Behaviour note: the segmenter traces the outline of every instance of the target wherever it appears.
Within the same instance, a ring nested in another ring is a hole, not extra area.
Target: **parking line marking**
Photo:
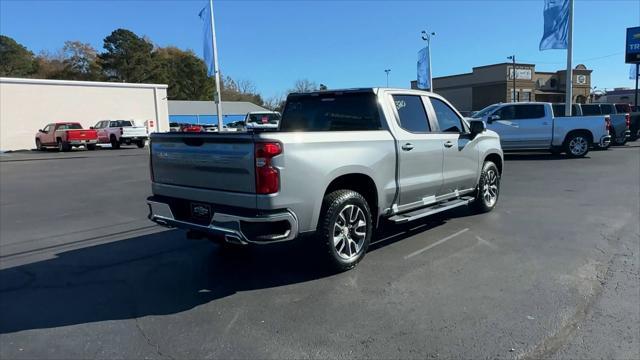
[[[426,251],[447,241],[451,239],[468,231],[469,231],[469,228],[465,228],[438,241],[434,243],[416,251],[409,254],[404,257],[405,260],[420,254]]]
[[[499,248],[496,245],[484,239],[479,236],[476,236],[476,239],[481,243],[489,247],[494,250],[496,250]]]

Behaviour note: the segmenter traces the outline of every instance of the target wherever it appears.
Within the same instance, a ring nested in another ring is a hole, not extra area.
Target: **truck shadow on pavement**
[[[179,313],[209,302],[243,291],[268,288],[310,281],[332,275],[324,268],[322,255],[310,256],[314,249],[303,241],[259,247],[238,253],[225,251],[205,240],[187,240],[181,231],[171,230],[68,251],[56,254],[54,258],[0,270],[0,334],[112,320],[132,319],[150,315],[163,315]],[[377,241],[369,248],[371,252],[392,243],[443,224],[450,218],[469,215],[465,209],[407,226],[392,226],[376,236]]]

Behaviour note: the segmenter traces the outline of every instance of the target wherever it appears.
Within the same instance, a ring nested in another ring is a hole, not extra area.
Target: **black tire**
[[[619,137],[613,136],[611,141],[612,145],[619,146],[623,146],[627,143],[628,139],[627,137],[623,137],[621,141]]]
[[[112,147],[112,149],[118,149],[120,148],[120,144],[118,140],[117,140],[115,136],[111,136],[110,139],[110,143]]]
[[[491,211],[496,206],[499,199],[501,174],[496,164],[491,161],[485,161],[481,172],[478,187],[474,201],[471,204],[473,211],[477,213],[485,213]]]
[[[92,151],[96,150],[97,147],[96,144],[87,144],[86,147],[87,150]]]
[[[583,157],[589,152],[589,146],[592,142],[590,137],[586,133],[582,132],[575,132],[569,134],[565,140],[564,145],[565,151],[568,157],[574,158]]]
[[[40,139],[36,139],[35,142],[36,146],[36,150],[39,151],[44,151],[45,149],[42,145]]]
[[[58,139],[57,142],[57,148],[59,152],[67,152],[71,150],[73,148],[69,144],[65,142],[60,139]]]
[[[144,148],[145,146],[145,141],[143,140],[139,140],[141,141],[137,141],[136,144],[138,148]]]
[[[369,205],[362,195],[352,190],[338,190],[328,194],[324,197],[321,214],[316,235],[326,255],[328,262],[328,266],[331,270],[341,272],[354,268],[364,257],[370,243],[373,231],[373,221]],[[343,237],[334,244],[334,237]],[[361,231],[356,230],[364,228],[365,232],[363,236]],[[365,222],[363,226],[361,220]]]

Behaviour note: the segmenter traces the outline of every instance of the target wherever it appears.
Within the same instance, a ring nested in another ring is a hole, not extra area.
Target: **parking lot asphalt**
[[[0,358],[348,358],[580,358],[640,359],[640,141],[606,151],[590,152],[586,159],[573,159],[541,153],[507,155],[499,204],[493,212],[475,216],[463,208],[422,222],[384,229],[359,267],[339,275],[322,272],[318,257],[301,243],[272,245],[232,254],[207,241],[187,240],[181,231],[161,228],[147,221],[145,199],[150,192],[147,149],[2,154],[0,162]]]

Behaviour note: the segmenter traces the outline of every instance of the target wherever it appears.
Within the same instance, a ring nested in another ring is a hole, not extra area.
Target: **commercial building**
[[[169,118],[170,123],[207,124],[216,125],[218,121],[217,107],[214,101],[187,101],[171,100],[168,102]],[[257,111],[267,111],[269,110],[249,102],[233,101],[222,101],[223,120],[223,124],[227,124],[231,122],[244,120],[247,113]]]
[[[122,119],[133,120],[139,125],[145,125],[150,132],[169,130],[167,99],[167,85],[55,80],[8,78],[0,78],[0,151],[31,149],[35,147],[34,141],[36,132],[49,123],[66,121],[79,122],[86,128],[94,125],[98,121],[108,119]]]
[[[513,80],[514,72],[512,63],[501,63],[485,66],[474,67],[470,73],[439,77],[433,79],[435,92],[443,96],[453,103],[461,111],[475,111],[495,103],[514,101],[513,96]],[[515,75],[516,101],[565,102],[566,70],[561,70],[554,72],[537,72],[534,64],[515,63]],[[573,102],[584,103],[589,100],[592,70],[587,69],[584,65],[578,65],[573,72]],[[412,88],[416,88],[417,82],[412,80],[411,84]]]
[[[608,90],[602,94],[594,98],[594,102],[603,103],[621,103],[634,104],[636,95],[635,93],[635,89],[623,88],[616,88],[612,90]],[[639,90],[638,95],[639,103],[640,101],[640,92]]]

